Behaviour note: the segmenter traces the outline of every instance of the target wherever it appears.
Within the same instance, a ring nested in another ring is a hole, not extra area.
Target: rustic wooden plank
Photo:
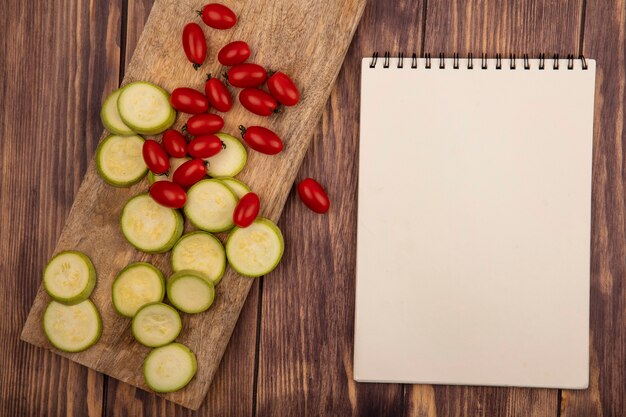
[[[198,412],[194,412],[160,398],[146,393],[133,386],[111,378],[106,385],[106,415],[115,416],[125,416],[130,410],[132,415],[168,416],[167,417],[190,415],[223,416],[243,416],[252,414],[252,407],[255,359],[255,340],[257,320],[258,282],[254,282],[241,313],[226,351],[216,374],[207,398]],[[153,4],[151,0],[140,2],[128,2],[126,17],[125,61],[129,63]]]
[[[123,59],[125,64],[123,70],[125,72],[132,58],[145,26],[147,20],[154,4],[154,0],[129,0],[123,0],[127,2],[125,9],[126,15],[125,28],[124,32],[125,36],[124,55]]]
[[[578,51],[582,5],[581,1],[561,2],[544,2],[537,0],[511,1],[473,1],[449,0],[428,3],[424,44],[425,51],[437,54],[442,51],[447,55],[457,52],[465,56],[471,51],[475,57],[485,52],[489,57],[501,52],[505,57],[512,53],[520,56],[525,53],[535,56],[542,52],[549,54],[558,53],[564,55]],[[550,390],[515,388],[439,386],[430,388],[415,385],[406,387],[406,416],[436,416],[441,417],[464,416],[484,416],[555,417],[558,412],[558,390]]]
[[[311,212],[300,202],[293,188],[280,223],[287,242],[284,261],[271,276],[264,278],[257,404],[257,416],[345,416],[349,415],[402,416],[402,385],[358,384],[352,380],[356,214],[356,197],[361,58],[377,51],[420,50],[423,3],[402,0],[390,8],[388,2],[380,0],[369,2],[321,121],[315,130],[315,137],[297,178],[314,177],[326,187],[332,200],[331,212],[322,216]]]
[[[456,52],[466,55],[470,51],[476,56],[485,53],[491,56],[501,52],[506,57],[509,53],[522,54],[527,53],[535,58],[542,52],[550,56],[555,53],[565,56],[578,51],[582,6],[582,0],[561,2],[557,1],[528,0],[516,1],[478,0],[446,0],[429,2],[426,20],[426,27],[424,43],[426,51],[435,54],[442,52],[449,54]]]
[[[561,416],[567,417],[626,416],[626,313],[626,288],[624,284],[626,251],[626,204],[624,192],[626,181],[623,159],[626,132],[624,125],[626,110],[625,80],[626,76],[626,1],[622,0],[608,2],[600,0],[586,0],[586,7],[583,51],[584,55],[597,60],[594,133],[593,195],[592,202],[592,258],[591,267],[590,356],[591,364],[589,389],[582,391],[562,390]]]
[[[532,389],[520,388],[479,387],[440,386],[418,385],[408,385],[405,394],[405,404],[406,416],[417,417],[479,416],[484,417],[496,416],[543,417],[556,417],[558,409],[557,404],[557,390]]]
[[[239,124],[250,125],[258,122],[276,131],[287,144],[281,155],[271,157],[251,152],[241,179],[257,191],[264,203],[263,216],[278,219],[294,177],[310,141],[310,136],[332,86],[364,6],[364,0],[327,0],[313,3],[284,1],[235,1],[229,4],[240,17],[239,24],[231,31],[212,31],[208,39],[212,58],[201,71],[194,71],[190,65],[181,65],[185,58],[176,35],[189,20],[198,18],[192,11],[204,4],[191,5],[172,0],[157,0],[154,6],[125,77],[125,82],[141,79],[154,82],[169,90],[182,85],[203,88],[204,71],[223,72],[214,57],[218,48],[231,38],[246,38],[255,52],[253,59],[269,68],[279,68],[293,75],[302,92],[302,100],[299,105],[269,119],[255,117],[237,105],[226,117],[225,131],[235,133]],[[98,177],[92,160],[57,247],[57,251],[73,248],[83,251],[92,257],[98,273],[99,283],[92,296],[103,317],[104,331],[99,343],[85,352],[63,355],[130,384],[145,388],[140,366],[148,350],[135,342],[128,330],[129,322],[114,313],[110,300],[110,283],[117,272],[130,261],[149,260],[168,274],[169,264],[167,255],[148,256],[133,249],[124,240],[119,230],[118,221],[121,209],[129,197],[147,189],[147,180],[129,189],[115,189],[104,184]],[[208,312],[183,318],[183,327],[194,331],[183,332],[179,340],[194,350],[198,358],[198,374],[185,389],[164,397],[196,410],[202,403],[230,337],[253,280],[239,276],[229,269],[217,289],[216,301]],[[40,288],[21,338],[39,346],[50,347],[42,333],[39,322],[47,298]],[[181,126],[185,118],[179,118],[177,126]]]
[[[0,411],[5,416],[98,416],[102,415],[103,376],[66,359],[36,348],[19,340],[18,336],[41,280],[41,272],[53,250],[96,145],[101,128],[98,117],[103,91],[109,90],[118,83],[119,47],[116,40],[120,33],[120,1],[91,1],[62,0],[38,4],[35,11],[30,3],[9,0],[2,2],[0,16],[4,33],[0,46],[1,77],[0,104],[0,153],[2,174],[0,180],[1,199],[0,240],[2,282],[0,286],[0,314],[4,317],[0,333]]]

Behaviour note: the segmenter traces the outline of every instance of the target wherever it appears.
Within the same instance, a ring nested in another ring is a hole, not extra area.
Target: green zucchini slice
[[[77,304],[71,305],[67,305],[53,301],[49,303],[43,315],[43,329],[45,334],[52,345],[58,349],[67,352],[77,352],[85,350],[97,342],[100,337],[102,330],[102,323],[100,315],[96,307],[92,301],[88,299]]]
[[[129,243],[139,250],[148,253],[164,253],[171,249],[182,234],[184,225],[181,213],[176,210],[162,206],[155,202],[149,194],[140,194],[130,199],[123,208],[120,222],[122,232]]]
[[[174,123],[176,115],[175,111],[169,102],[169,93],[162,88],[152,83],[143,81],[137,81],[122,87],[117,102],[117,106],[120,117],[123,122],[136,133],[147,135],[154,135],[162,132],[168,128]]]
[[[163,303],[158,302],[144,305],[135,315],[132,322],[132,333],[136,340],[147,347],[159,347],[173,342],[180,333],[182,329],[182,322],[179,313],[172,307]]]
[[[217,136],[222,140],[223,148],[217,155],[204,160],[208,162],[207,167],[207,174],[212,177],[233,177],[240,173],[246,165],[247,159],[247,152],[241,141],[231,135],[223,133],[218,133]]]
[[[121,120],[117,107],[117,103],[121,90],[119,89],[112,92],[104,101],[100,114],[103,125],[108,131],[114,134],[125,136],[133,135],[135,133]]]
[[[244,183],[234,178],[230,177],[223,177],[218,179],[226,184],[237,196],[239,200],[246,194],[250,192],[250,188]]]
[[[131,318],[134,317],[138,310],[145,305],[155,302],[161,302],[165,295],[165,282],[162,273],[155,267],[149,263],[137,262],[129,265],[122,270],[117,276],[113,282],[112,287],[112,301],[115,309],[120,315]]]
[[[147,386],[155,392],[173,392],[181,389],[187,385],[193,378],[196,373],[197,367],[195,354],[188,348],[180,343],[172,343],[168,345],[154,349],[149,353],[144,362],[143,368],[144,378]]]
[[[109,184],[118,187],[126,187],[138,182],[145,176],[148,169],[144,161],[142,154],[142,150],[144,139],[139,136],[128,136],[110,135],[103,140],[98,146],[96,153],[96,165],[99,175]]]
[[[238,201],[237,197],[222,181],[215,179],[206,179],[200,181],[192,186],[188,191],[187,196],[187,202],[184,208],[184,212],[188,220],[199,229],[211,232],[220,232],[230,230],[233,226],[233,213]]]
[[[65,251],[58,254],[51,259],[45,269],[43,275],[43,286],[45,290],[55,301],[66,304],[74,304],[79,303],[85,300],[91,295],[96,283],[96,273],[93,264],[88,256],[83,253],[76,251]]]
[[[193,270],[203,273],[215,286],[220,281],[224,273],[226,265],[226,259],[224,247],[218,238],[207,232],[199,231],[195,231],[182,236],[172,249],[171,257],[172,269],[174,272],[184,270]]]
[[[284,251],[284,243],[282,235],[279,228],[270,220],[262,218],[258,218],[251,225],[246,228],[241,228],[235,227],[231,232],[226,243],[226,253],[229,264],[239,273],[244,276],[255,277],[264,275],[272,271],[279,263]]]
[[[212,305],[215,295],[214,285],[200,272],[188,270],[182,270],[173,274],[168,281],[167,286],[167,297],[174,307],[183,312],[191,314],[199,313],[208,309]]]

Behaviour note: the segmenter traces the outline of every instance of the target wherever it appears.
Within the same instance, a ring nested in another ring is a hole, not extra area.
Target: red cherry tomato
[[[268,129],[260,126],[251,126],[246,129],[244,126],[239,126],[243,139],[245,140],[249,147],[261,153],[272,155],[276,154],[282,151],[283,147],[283,142],[275,133]]]
[[[201,27],[196,23],[189,23],[183,28],[182,40],[183,48],[188,60],[193,64],[194,69],[198,69],[204,62],[206,58],[207,48],[205,37]]]
[[[192,140],[188,145],[188,154],[194,158],[208,158],[217,154],[222,150],[223,146],[222,142],[218,136],[214,135],[206,135],[202,136],[199,136]]]
[[[255,114],[263,116],[271,116],[278,107],[278,102],[269,94],[262,90],[254,88],[244,88],[239,94],[239,100],[246,109]]]
[[[322,214],[328,212],[330,205],[330,201],[328,196],[320,184],[312,178],[307,178],[298,184],[298,193],[301,199],[307,207],[309,207],[314,212]]]
[[[237,18],[234,12],[226,6],[216,3],[211,3],[204,6],[202,10],[198,12],[205,24],[210,27],[217,29],[228,29],[234,26],[237,22]]]
[[[163,133],[162,140],[162,146],[167,153],[170,157],[180,158],[184,157],[187,153],[187,143],[184,136],[179,132],[173,129],[169,129]]]
[[[226,45],[219,51],[218,56],[218,60],[222,65],[227,66],[233,66],[245,62],[250,56],[251,52],[249,47],[247,43],[243,41],[235,41]]]
[[[257,218],[260,208],[260,200],[256,193],[249,192],[240,199],[233,213],[233,221],[235,225],[244,228],[249,226]]]
[[[173,182],[185,189],[190,187],[202,179],[206,176],[206,168],[202,159],[194,159],[184,163],[179,167],[176,170],[173,175]]]
[[[205,113],[209,107],[208,99],[200,92],[190,88],[182,87],[180,88],[176,88],[172,93],[170,97],[170,104],[177,110],[186,113],[194,114]]]
[[[209,73],[207,80],[205,84],[205,93],[211,105],[217,110],[223,112],[227,112],[231,109],[232,103],[231,97],[229,92],[223,82],[216,78],[212,78]]]
[[[150,188],[149,192],[152,197],[157,203],[170,208],[181,208],[185,205],[187,198],[185,191],[178,185],[169,181],[156,181]]]
[[[286,106],[293,106],[299,102],[299,91],[291,79],[285,74],[281,72],[275,72],[267,81],[268,88],[272,96],[282,104]]]
[[[233,86],[243,88],[260,86],[267,79],[267,72],[261,65],[250,63],[243,63],[245,64],[240,64],[233,67],[228,71],[227,76],[228,82]]]
[[[165,151],[159,143],[153,140],[145,140],[142,149],[143,159],[150,170],[155,174],[164,174],[170,167],[170,161]]]
[[[189,118],[186,124],[186,129],[188,133],[194,136],[209,134],[215,133],[220,131],[224,125],[224,121],[219,115],[206,113],[204,114],[198,114],[193,116]]]

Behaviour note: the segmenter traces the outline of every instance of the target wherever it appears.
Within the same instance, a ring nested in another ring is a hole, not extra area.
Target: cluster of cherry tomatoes
[[[228,84],[241,89],[238,95],[239,101],[250,112],[262,116],[269,116],[278,111],[280,105],[287,106],[297,105],[300,98],[298,89],[290,77],[281,72],[268,73],[264,67],[255,63],[246,63],[251,54],[250,46],[244,41],[238,40],[225,45],[218,53],[218,60],[222,65],[230,67],[225,76]],[[187,113],[200,114],[207,112],[210,107],[222,112],[228,112],[232,106],[232,100],[226,85],[219,79],[209,74],[204,89],[204,94],[191,88],[177,88],[171,94],[171,104],[176,110]],[[247,129],[241,126],[242,136],[251,149],[271,156],[282,151],[283,143],[279,136],[269,129],[259,126],[252,126]],[[187,57],[196,69],[203,65],[207,55],[207,47],[203,29],[196,23],[188,23],[183,30],[182,43]],[[214,3],[205,5],[199,13],[207,26],[218,29],[229,29],[237,23],[237,16],[225,5]],[[258,87],[266,82],[269,92]],[[188,133],[193,134],[193,127],[187,123]]]
[[[172,176],[172,181],[157,181],[150,187],[150,194],[158,203],[171,208],[182,208],[186,202],[186,190],[206,176],[205,159],[215,155],[222,150],[222,142],[216,134],[224,125],[224,120],[219,115],[207,113],[210,107],[222,112],[228,112],[233,105],[230,93],[224,82],[208,73],[203,93],[192,88],[182,87],[174,89],[170,97],[171,106],[179,112],[192,114],[185,126],[187,133],[195,137],[189,142],[179,131],[171,129],[164,132],[161,144],[153,140],[146,140],[143,149],[143,157],[149,169],[156,175],[167,173],[170,168],[169,156],[176,158],[193,157],[176,169]],[[269,116],[278,111],[280,106],[294,106],[300,101],[299,91],[290,77],[281,72],[269,72],[261,65],[246,62],[252,53],[247,42],[239,40],[225,45],[218,53],[217,58],[222,65],[230,67],[225,76],[228,84],[241,89],[238,96],[240,102],[248,111],[261,116]],[[273,155],[280,153],[284,147],[281,138],[271,130],[261,126],[239,126],[243,139],[251,149],[264,154]],[[185,54],[196,70],[204,64],[207,56],[207,46],[203,29],[196,23],[189,23],[183,28],[182,41]],[[198,13],[207,26],[222,30],[232,28],[237,22],[237,17],[231,9],[222,4],[212,3],[204,6]],[[328,197],[320,184],[311,179],[307,179],[298,185],[299,195],[308,207],[319,213],[327,212],[330,204]],[[253,222],[259,212],[260,204],[258,196],[252,192],[241,198],[234,212],[234,223],[241,227],[246,227]],[[269,93],[260,88],[265,82]]]
[[[150,193],[153,199],[160,204],[172,208],[182,208],[187,201],[186,190],[206,176],[206,168],[204,159],[216,155],[222,148],[222,141],[215,134],[207,134],[196,137],[188,143],[181,133],[170,128],[163,135],[161,144],[153,140],[145,140],[142,151],[145,163],[154,174],[159,175],[167,173],[170,169],[170,157],[181,158],[188,155],[193,158],[179,166],[172,175],[172,181],[157,181],[150,188]]]

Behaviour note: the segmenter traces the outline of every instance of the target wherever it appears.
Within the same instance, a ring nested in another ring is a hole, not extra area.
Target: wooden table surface
[[[104,96],[119,84],[151,7],[152,0],[61,0],[39,3],[4,0],[0,5],[3,32],[0,48],[2,74],[0,96],[1,217],[0,222],[0,412],[1,416],[188,416],[436,416],[605,417],[626,415],[626,246],[625,143],[626,0],[447,0],[395,1],[373,0],[369,2],[298,177],[314,176],[326,185],[334,204],[326,217],[311,213],[291,194],[280,222],[287,243],[284,260],[274,273],[254,284],[205,404],[195,413],[20,341],[19,334],[40,282],[41,271],[52,252],[101,132],[99,109]],[[387,50],[392,52],[479,53],[580,54],[597,59],[596,106],[594,134],[591,299],[590,388],[582,391],[536,389],[377,384],[356,384],[352,379],[352,364],[360,57]]]

